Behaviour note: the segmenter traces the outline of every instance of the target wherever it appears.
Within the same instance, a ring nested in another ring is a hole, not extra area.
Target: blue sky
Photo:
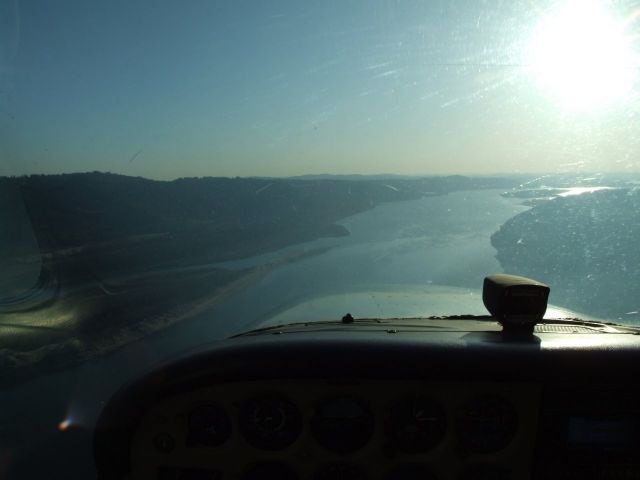
[[[311,173],[385,173],[418,174],[538,172],[559,171],[638,171],[640,139],[636,86],[624,99],[599,108],[569,109],[536,82],[527,68],[527,45],[537,22],[554,3],[519,2],[415,1],[188,1],[0,0],[3,33],[0,40],[0,175],[101,170],[164,179],[186,176],[297,175]],[[633,11],[633,5],[621,3],[611,7],[621,20]]]

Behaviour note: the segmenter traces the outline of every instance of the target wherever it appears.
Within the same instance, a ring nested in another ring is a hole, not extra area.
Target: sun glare
[[[604,106],[623,100],[628,96],[636,79],[639,64],[638,57],[633,50],[632,37],[624,29],[629,24],[615,18],[605,5],[596,1],[582,0],[573,0],[559,6],[544,15],[535,29],[530,45],[529,60],[534,76],[541,85],[555,96],[560,103],[569,108],[578,109],[586,109]]]

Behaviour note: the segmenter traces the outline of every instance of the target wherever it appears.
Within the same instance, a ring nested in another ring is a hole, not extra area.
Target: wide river
[[[328,295],[342,299],[343,304],[336,306],[335,312],[384,316],[397,315],[398,305],[385,304],[383,296],[367,304],[362,294],[349,295],[349,291],[401,291],[414,292],[406,301],[415,303],[420,287],[431,286],[455,287],[454,292],[468,291],[478,305],[478,314],[483,310],[478,293],[484,276],[501,270],[489,238],[506,220],[527,209],[516,199],[503,198],[497,190],[459,192],[412,201],[385,204],[341,221],[351,234],[346,237],[321,239],[253,258],[222,264],[228,268],[238,268],[266,263],[291,254],[323,247],[331,247],[322,253],[277,268],[250,287],[199,316],[78,367],[34,380],[8,391],[0,392],[0,439],[0,478],[8,462],[14,462],[11,478],[33,478],[43,471],[55,472],[55,478],[93,478],[91,428],[103,405],[120,385],[158,362],[191,347],[219,341],[229,335],[260,324],[274,315],[287,316],[287,309],[301,302],[313,305],[314,299]],[[449,314],[456,306],[425,302],[416,314]],[[62,433],[55,429],[59,421],[69,418],[73,427]],[[326,311],[326,303],[308,314],[312,317]],[[304,310],[294,310],[297,315],[304,315]]]

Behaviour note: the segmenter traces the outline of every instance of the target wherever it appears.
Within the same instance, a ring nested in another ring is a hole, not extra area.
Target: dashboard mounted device
[[[502,325],[504,333],[525,334],[532,334],[535,326],[543,317],[546,311],[550,288],[543,283],[524,277],[505,274],[496,274],[485,277],[483,287],[483,303],[492,316]]]

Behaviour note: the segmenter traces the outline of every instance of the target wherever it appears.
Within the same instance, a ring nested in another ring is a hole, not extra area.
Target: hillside
[[[550,301],[571,308],[593,315],[630,320],[640,308],[640,250],[640,189],[621,188],[614,190],[605,190],[581,195],[555,198],[538,204],[530,210],[518,215],[506,223],[492,237],[492,243],[498,252],[497,257],[505,271],[532,277],[550,284],[552,288]]]

